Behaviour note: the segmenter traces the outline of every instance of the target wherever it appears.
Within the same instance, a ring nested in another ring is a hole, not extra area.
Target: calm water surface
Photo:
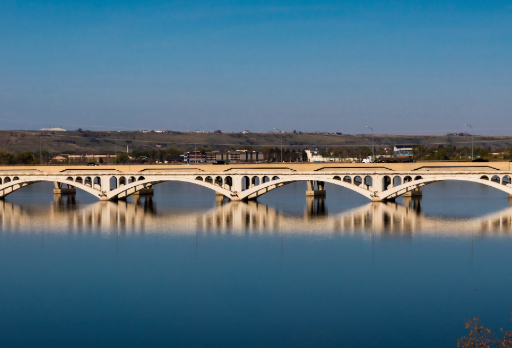
[[[172,183],[156,185],[154,198],[130,199],[126,202],[100,202],[80,192],[74,197],[53,197],[52,185],[41,183],[20,190],[0,202],[0,347],[455,347],[457,338],[464,334],[464,318],[479,316],[486,325],[496,328],[508,326],[509,313],[512,309],[512,210],[506,194],[478,184],[444,182],[425,187],[422,200],[399,200],[395,203],[371,204],[363,197],[342,188],[327,186],[327,199],[306,200],[304,183],[294,184],[275,190],[254,203],[217,202],[212,191],[189,184]]]

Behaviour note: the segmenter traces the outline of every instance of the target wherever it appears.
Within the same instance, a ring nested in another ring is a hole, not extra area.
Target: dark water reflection
[[[329,186],[326,199],[306,199],[302,185],[290,185],[264,196],[257,202],[242,203],[218,202],[210,191],[191,185],[174,183],[158,185],[154,197],[131,198],[125,202],[97,202],[81,192],[75,196],[54,197],[47,185],[34,185],[9,196],[0,206],[0,345],[12,347],[123,347],[154,346],[213,347],[297,347],[456,347],[456,338],[464,333],[463,319],[476,315],[495,328],[506,326],[512,303],[512,210],[507,196],[484,186],[460,183],[426,186],[422,200],[407,199],[385,204],[373,204],[347,190]]]

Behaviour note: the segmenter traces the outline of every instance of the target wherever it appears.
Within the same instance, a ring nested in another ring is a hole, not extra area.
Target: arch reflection
[[[512,235],[512,207],[485,216],[471,219],[452,219],[428,216],[422,213],[420,200],[404,199],[404,204],[391,203],[370,203],[341,213],[329,214],[324,198],[308,198],[304,213],[293,215],[280,212],[270,206],[256,202],[231,202],[219,201],[215,207],[209,210],[191,211],[157,210],[151,196],[136,198],[133,203],[122,201],[117,202],[105,201],[84,205],[78,204],[73,196],[57,196],[52,206],[22,206],[0,200],[0,233],[31,233],[43,230],[48,233],[77,234],[88,232],[103,234],[183,234],[277,234],[338,235],[375,235],[399,237],[410,237],[414,235],[476,236],[495,235]]]

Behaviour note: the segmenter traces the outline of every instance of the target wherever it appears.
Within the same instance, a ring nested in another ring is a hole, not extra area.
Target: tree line
[[[0,149],[0,164],[4,165],[27,164],[41,164],[40,157],[47,156],[43,158],[48,158],[48,153],[44,152],[35,154],[31,152],[12,153],[4,149]]]
[[[158,149],[134,150],[128,154],[124,152],[117,152],[117,158],[112,161],[115,163],[147,163],[179,161],[185,150],[170,148]],[[413,146],[413,153],[415,161],[428,160],[471,160],[472,148],[467,146],[459,147],[452,145],[441,145],[428,147],[423,145]],[[267,162],[304,162],[308,160],[305,149],[295,149],[275,147],[263,147],[243,146],[237,148],[233,147],[222,150],[202,148],[196,150],[201,152],[242,150],[263,152]],[[0,149],[0,164],[4,165],[27,164],[40,164],[42,158],[42,163],[49,163],[52,155],[46,151],[26,152],[10,152],[4,149]],[[352,148],[342,147],[331,147],[318,150],[319,154],[325,157],[341,160],[360,160],[373,154],[372,148],[367,146],[361,146]],[[475,147],[473,151],[474,157],[490,160],[512,160],[512,147],[497,148],[493,150],[489,147]],[[376,146],[374,150],[376,155],[393,155],[393,147]],[[99,164],[104,161],[98,160]]]

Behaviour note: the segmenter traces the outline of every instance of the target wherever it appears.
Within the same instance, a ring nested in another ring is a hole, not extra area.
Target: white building
[[[43,128],[38,131],[66,131],[65,129],[61,128]]]

